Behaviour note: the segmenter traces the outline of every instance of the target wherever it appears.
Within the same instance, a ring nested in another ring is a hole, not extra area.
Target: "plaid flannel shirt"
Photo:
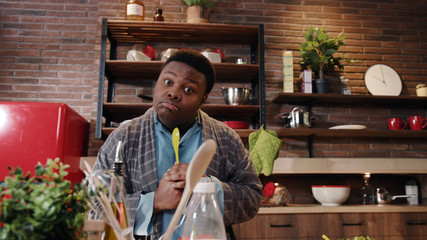
[[[206,172],[207,176],[214,176],[222,182],[224,193],[224,222],[226,226],[243,222],[249,220],[255,216],[258,211],[262,193],[262,185],[256,173],[251,159],[240,138],[236,132],[221,122],[210,117],[205,113],[200,111],[202,123],[203,139],[214,139],[218,146],[215,154]],[[99,169],[110,169],[114,160],[117,142],[122,139],[122,158],[125,163],[124,177],[127,194],[125,200],[130,225],[134,226],[135,214],[141,193],[155,192],[160,180],[157,176],[157,167],[153,117],[155,112],[152,107],[143,115],[133,119],[128,123],[122,125],[112,132],[100,149],[94,168]],[[153,226],[152,239],[158,239],[161,235],[161,214],[156,214]]]

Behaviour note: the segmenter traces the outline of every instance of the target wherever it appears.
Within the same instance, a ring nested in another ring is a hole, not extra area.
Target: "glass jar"
[[[125,19],[128,20],[139,20],[143,21],[145,16],[145,5],[141,2],[137,0],[129,0],[126,2],[125,11]]]
[[[347,78],[346,80],[344,76],[342,76],[340,77],[341,85],[341,94],[347,95],[351,95],[351,89],[349,85],[349,81]]]

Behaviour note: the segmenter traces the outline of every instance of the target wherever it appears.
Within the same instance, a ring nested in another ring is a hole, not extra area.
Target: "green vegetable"
[[[10,167],[8,167],[11,172],[5,179],[4,184],[0,186],[0,239],[36,240],[51,239],[80,239],[84,237],[82,229],[85,219],[84,213],[89,209],[88,201],[90,197],[80,184],[76,184],[72,190],[70,181],[63,179],[68,173],[66,170],[70,165],[64,165],[58,158],[54,160],[48,159],[45,167],[39,163],[35,168],[35,176],[30,177],[30,173],[24,174],[22,170],[18,167],[14,170]]]
[[[347,240],[376,240],[372,238],[371,239],[368,235],[366,238],[362,236],[358,237],[359,236],[355,236],[355,237],[350,239],[346,239]],[[326,235],[322,235],[322,238],[325,240],[330,240]],[[340,239],[340,240],[344,240],[344,239]]]

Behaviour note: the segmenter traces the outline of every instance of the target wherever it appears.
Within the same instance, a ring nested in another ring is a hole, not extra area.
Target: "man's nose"
[[[174,100],[178,100],[182,97],[181,96],[179,92],[179,89],[175,88],[172,88],[168,93],[168,97]]]

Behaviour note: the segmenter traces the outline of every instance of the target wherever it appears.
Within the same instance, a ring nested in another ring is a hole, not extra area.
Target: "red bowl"
[[[247,129],[249,128],[249,124],[247,122],[241,121],[223,121],[223,123],[224,123],[228,126],[233,129]]]

